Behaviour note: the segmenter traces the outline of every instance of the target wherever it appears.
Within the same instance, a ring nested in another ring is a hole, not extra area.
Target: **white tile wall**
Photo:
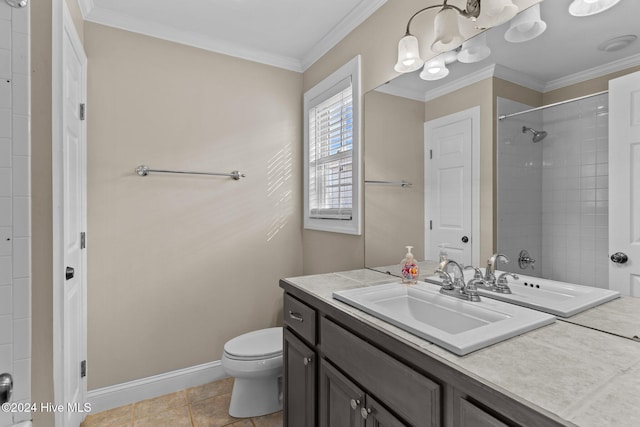
[[[14,379],[14,401],[30,401],[31,326],[30,203],[30,116],[29,101],[30,97],[29,66],[29,7],[18,9],[11,8],[4,2],[0,2],[0,372],[12,372]],[[23,414],[14,416],[0,413],[0,427],[4,427],[29,418]]]
[[[543,235],[544,275],[566,281],[604,288],[608,287],[608,101],[606,94],[596,97],[548,109],[543,113],[545,129],[549,132],[549,143],[545,145],[544,156],[548,163],[543,173],[550,178],[544,180],[543,191],[554,195],[543,200]]]
[[[498,249],[534,245],[533,234],[539,233],[541,237],[540,255],[535,267],[541,268],[543,276],[559,280],[604,288],[608,287],[608,101],[606,94],[544,110],[541,117],[534,117],[534,113],[518,116],[536,129],[541,128],[548,132],[547,138],[535,145],[541,150],[541,198],[533,196],[534,187],[524,187],[522,180],[538,181],[537,167],[528,168],[526,162],[537,165],[538,153],[528,153],[524,164],[515,160],[506,167],[500,165],[519,145],[515,143],[505,147],[506,141],[515,137],[522,124],[513,118],[500,122],[498,134],[499,146],[499,180],[510,182],[505,186],[499,184],[498,193],[499,220]],[[528,224],[528,214],[523,209],[533,213],[539,200],[542,217],[541,231]],[[499,111],[517,111],[525,108],[507,110],[515,106],[502,100]],[[521,197],[526,188],[531,196],[529,203]],[[524,149],[519,149],[518,154],[513,154],[514,159],[525,155]],[[503,222],[513,228],[500,232]]]
[[[541,275],[542,219],[542,145],[532,142],[532,133],[522,133],[522,127],[526,126],[538,130],[542,128],[542,113],[533,113],[504,120],[499,123],[498,137],[498,199],[498,252],[503,253],[511,260],[508,264],[501,265],[499,269],[536,276]],[[498,97],[498,111],[503,114],[526,110],[531,106]],[[520,270],[517,261],[519,254],[525,248],[536,261],[534,269]]]

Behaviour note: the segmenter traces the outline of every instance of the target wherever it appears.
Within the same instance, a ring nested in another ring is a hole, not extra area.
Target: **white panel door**
[[[611,258],[609,272],[609,287],[626,295],[640,297],[640,71],[609,81],[609,254]]]
[[[469,265],[475,262],[473,254],[474,245],[473,214],[474,207],[473,192],[473,154],[474,126],[479,116],[479,109],[475,108],[425,123],[425,194],[426,233],[425,246],[427,259],[437,260],[441,244],[450,258],[464,265]]]
[[[85,104],[86,78],[86,60],[80,46],[73,43],[67,29],[63,38],[62,55],[63,78],[62,99],[63,103],[62,138],[62,213],[63,263],[65,270],[62,294],[63,323],[62,328],[63,372],[63,381],[64,427],[78,427],[84,418],[83,407],[86,400],[86,378],[81,375],[81,363],[86,357],[86,252],[83,248],[81,234],[86,228],[86,147],[84,122],[80,116],[81,104]]]

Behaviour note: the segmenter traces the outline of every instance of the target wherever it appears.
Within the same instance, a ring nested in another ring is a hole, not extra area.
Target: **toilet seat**
[[[273,358],[282,354],[282,345],[283,335],[281,327],[274,327],[250,332],[239,336],[228,341],[224,346],[224,353],[229,359],[240,360],[257,360]]]

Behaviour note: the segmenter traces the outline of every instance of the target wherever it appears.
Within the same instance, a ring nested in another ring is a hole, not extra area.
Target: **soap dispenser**
[[[413,284],[417,283],[418,276],[419,272],[419,268],[412,252],[413,246],[406,246],[407,252],[404,259],[401,262],[400,268],[401,266],[402,283]]]

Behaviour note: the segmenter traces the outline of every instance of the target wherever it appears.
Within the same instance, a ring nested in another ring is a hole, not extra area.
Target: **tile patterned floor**
[[[220,427],[224,426],[235,427],[283,427],[282,412],[248,419],[239,419],[228,416],[228,410],[233,382],[232,377],[222,380],[136,403],[102,412],[89,415],[80,427]]]

